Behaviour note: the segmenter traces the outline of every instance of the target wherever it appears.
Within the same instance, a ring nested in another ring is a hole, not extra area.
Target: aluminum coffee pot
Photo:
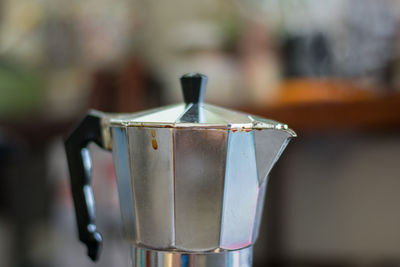
[[[131,246],[131,266],[174,267],[250,267],[252,260],[252,246],[257,238],[267,181],[267,176],[291,138],[297,135],[285,124],[203,103],[207,77],[201,74],[189,73],[181,77],[184,103],[132,114],[108,114],[91,110],[65,142],[80,241],[87,245],[89,257],[93,260],[98,259],[103,238],[95,225],[95,210],[91,182],[91,160],[87,147],[89,142],[93,142],[105,149],[112,151],[115,168],[122,219],[125,235]]]

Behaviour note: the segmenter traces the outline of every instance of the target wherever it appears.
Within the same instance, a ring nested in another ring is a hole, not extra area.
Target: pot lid
[[[183,93],[184,103],[167,106],[131,114],[121,114],[110,118],[110,125],[117,126],[133,127],[137,126],[152,127],[169,127],[173,128],[190,127],[205,128],[249,130],[254,129],[276,129],[289,131],[295,137],[294,131],[290,130],[287,125],[271,120],[248,114],[208,104],[203,102],[207,80],[207,76],[197,73],[190,73],[183,75],[180,79]]]

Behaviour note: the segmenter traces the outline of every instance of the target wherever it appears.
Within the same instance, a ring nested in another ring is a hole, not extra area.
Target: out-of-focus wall
[[[292,259],[312,259],[322,262],[351,262],[366,266],[367,264],[379,266],[386,261],[399,262],[400,258],[400,214],[398,210],[400,202],[400,168],[399,164],[400,154],[400,135],[392,133],[384,134],[350,134],[337,135],[329,134],[322,136],[302,136],[289,147],[278,177],[271,179],[282,179],[280,185],[282,194],[280,207],[281,209],[282,257]]]

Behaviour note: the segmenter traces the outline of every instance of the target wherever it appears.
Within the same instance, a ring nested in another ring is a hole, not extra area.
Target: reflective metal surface
[[[174,130],[175,191],[176,221],[176,248],[185,251],[206,251],[213,250],[219,247],[220,239],[222,209],[223,203],[224,182],[227,140],[227,131],[221,130],[189,129],[181,129],[179,130]]]
[[[103,122],[104,127],[112,127],[113,150],[119,189],[122,216],[128,239],[132,245],[132,266],[189,266],[194,267],[233,266],[251,266],[251,247],[257,239],[269,172],[290,140],[296,134],[284,124],[270,120],[206,104],[199,100],[204,92],[205,80],[200,74],[189,74],[182,83],[189,87],[184,87],[185,103],[128,115],[108,116]],[[199,98],[190,90],[198,90]]]
[[[264,202],[267,185],[267,181],[265,180],[259,187],[258,193],[257,200],[256,212],[254,222],[252,235],[252,239],[253,245],[256,241],[259,233],[260,228],[262,212],[263,212]]]
[[[80,125],[74,137],[81,138],[67,146],[70,152],[75,184],[75,195],[78,218],[83,218],[80,229],[88,246],[92,259],[97,259],[101,240],[97,240],[92,247],[92,239],[95,228],[93,203],[86,203],[81,199],[92,200],[89,171],[88,156],[80,155],[88,141],[94,141],[106,149],[112,150],[118,187],[122,219],[127,239],[132,247],[132,266],[221,267],[251,267],[252,246],[257,238],[269,172],[290,140],[297,135],[284,124],[255,116],[218,107],[203,103],[203,99],[207,80],[206,76],[196,73],[189,73],[181,77],[185,103],[170,106],[132,114],[116,114],[90,113]],[[75,162],[75,151],[82,158]],[[94,228],[89,232],[85,225],[89,225]],[[82,183],[86,194],[82,196]]]
[[[258,183],[255,154],[254,141],[254,131],[249,132],[244,131],[240,132],[230,132],[228,140],[228,147],[227,151],[224,189],[222,215],[220,247],[224,249],[239,249],[251,245],[252,241],[252,234],[256,210],[258,191]]]
[[[261,184],[266,180],[267,176],[286,147],[289,142],[291,138],[296,136],[295,134],[289,131],[277,130],[260,130],[260,131],[254,131],[256,157],[257,171],[259,182]]]
[[[112,116],[104,120],[104,124],[120,127],[150,127],[161,128],[165,127],[170,128],[202,128],[225,129],[241,130],[242,129],[274,129],[287,132],[294,137],[296,134],[284,124],[271,120],[244,113],[223,108],[204,103],[194,104],[188,104],[182,103],[137,113],[129,114],[121,114]]]
[[[186,253],[170,252],[151,250],[134,247],[130,248],[132,253],[131,260],[131,267],[208,267],[252,267],[252,247],[245,248],[240,250],[220,252],[218,253],[192,253],[188,254]]]
[[[134,208],[134,204],[132,192],[132,182],[130,168],[131,164],[129,160],[129,149],[127,135],[125,128],[113,128],[112,134],[113,136],[113,153],[114,167],[116,175],[119,198],[121,214],[124,231],[128,240],[136,240],[136,220],[135,216],[136,212]]]
[[[254,244],[259,227],[268,173],[291,137],[288,131],[267,129],[263,130],[238,130],[195,128],[113,127],[112,135],[113,141],[113,149],[122,214],[128,240],[140,247],[161,250],[178,250],[184,252],[206,252],[218,250],[232,250],[241,249]]]

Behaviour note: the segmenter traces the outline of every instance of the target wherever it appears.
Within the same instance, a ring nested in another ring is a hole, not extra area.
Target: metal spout
[[[273,167],[280,157],[282,153],[285,149],[291,138],[296,137],[296,133],[290,129],[289,130],[285,124],[279,129],[260,131],[256,131],[254,137],[256,157],[257,167],[257,174],[259,181],[260,185],[265,182],[269,174]]]

